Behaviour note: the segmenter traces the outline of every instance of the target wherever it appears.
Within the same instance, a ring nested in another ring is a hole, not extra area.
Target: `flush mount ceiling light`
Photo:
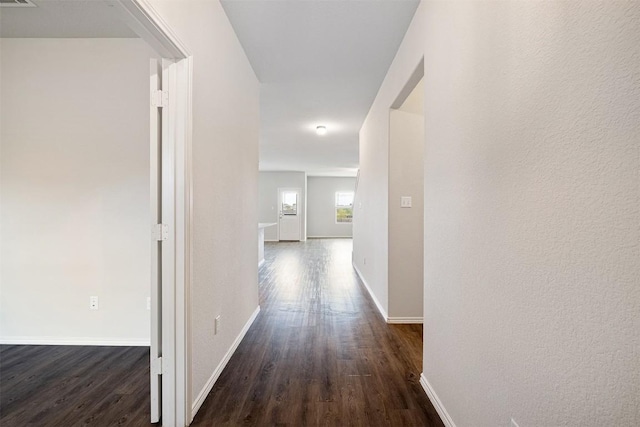
[[[325,135],[327,132],[326,126],[323,126],[321,125],[316,127],[316,133],[319,135]]]

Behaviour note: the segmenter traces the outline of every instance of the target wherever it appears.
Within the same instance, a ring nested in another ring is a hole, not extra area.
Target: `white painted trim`
[[[178,206],[176,192],[179,188],[176,184],[177,165],[176,158],[178,152],[176,128],[178,103],[176,94],[176,70],[175,61],[163,58],[161,62],[161,82],[162,90],[169,92],[168,105],[160,109],[161,117],[161,175],[161,221],[168,226],[167,238],[161,242],[161,346],[162,358],[161,417],[163,424],[171,427],[179,426],[177,412],[179,404],[177,400],[177,391],[179,387],[176,382],[177,338],[178,330],[176,326],[177,322],[177,283],[179,279],[178,266],[178,257],[184,255],[179,252],[177,239],[180,227],[176,217]]]
[[[352,265],[357,274],[361,281],[364,285],[375,304],[383,318],[386,323],[388,319],[388,314],[379,301],[376,297],[363,275],[353,262]]]
[[[307,236],[308,239],[351,239],[354,237],[352,236]]]
[[[162,108],[163,122],[162,163],[170,166],[163,168],[163,177],[162,222],[169,225],[169,238],[163,242],[162,333],[163,374],[162,379],[162,424],[180,427],[187,425],[192,416],[190,412],[190,344],[191,340],[189,315],[190,287],[192,270],[191,259],[192,244],[190,227],[192,215],[192,178],[191,155],[192,123],[191,98],[192,91],[192,58],[176,61],[163,59],[163,90],[169,90],[169,106]],[[169,255],[173,263],[165,262],[164,258],[165,254]]]
[[[32,337],[17,336],[15,337],[0,337],[0,344],[5,345],[39,345],[94,346],[133,346],[148,347],[150,343],[149,339],[141,340],[130,339],[108,338],[80,337],[40,337],[36,336]]]
[[[456,427],[456,426],[451,417],[446,410],[444,406],[438,397],[435,391],[426,378],[422,372],[420,378],[420,384],[438,413],[442,421],[446,427]]]
[[[387,323],[390,324],[423,324],[423,317],[388,317],[387,319]]]
[[[175,96],[177,97],[175,130],[176,134],[176,291],[175,299],[176,315],[175,329],[176,333],[176,420],[186,426],[193,417],[190,411],[191,393],[191,360],[190,356],[191,342],[190,301],[190,287],[192,275],[192,261],[193,243],[191,230],[193,206],[192,191],[193,186],[192,173],[192,97],[193,67],[192,56],[175,62],[176,78]]]
[[[193,419],[200,408],[224,369],[256,318],[260,311],[260,307],[259,305],[244,326],[221,361],[196,398],[192,405],[191,418],[191,422]]]
[[[258,264],[258,268],[262,266],[265,262],[265,259],[261,259],[263,260],[260,260]]]
[[[163,215],[161,219],[158,210],[157,164],[158,158],[157,107],[151,107],[151,199],[152,225],[159,222],[167,224],[170,238],[163,242],[163,287],[159,289],[158,270],[158,248],[156,240],[151,245],[152,276],[151,297],[152,304],[151,317],[151,335],[155,344],[151,346],[151,359],[162,356],[166,368],[162,378],[162,401],[167,408],[175,406],[176,412],[164,411],[164,419],[176,419],[176,425],[186,425],[190,406],[188,383],[190,379],[188,300],[191,269],[191,241],[190,236],[191,208],[191,57],[178,61],[163,59],[160,69],[152,73],[150,89],[158,90],[158,73],[162,73],[163,89],[170,93],[169,103],[162,108],[163,126],[162,131],[163,139],[161,148],[163,155],[162,197]],[[151,422],[157,422],[160,417],[158,413],[160,407],[155,390],[160,389],[158,376],[151,375],[151,382]],[[156,307],[157,301],[163,301],[163,307]],[[166,334],[164,338],[159,337],[159,333]],[[159,298],[160,292],[165,297]]]
[[[164,58],[179,59],[189,58],[190,54],[185,46],[177,37],[168,25],[151,5],[148,0],[105,0],[107,4],[111,5],[121,18],[138,36],[144,40],[159,54]]]
[[[270,240],[265,239],[265,242],[269,242],[276,243],[280,241],[278,240],[268,239]]]
[[[148,0],[104,0],[113,6],[123,20],[164,59],[173,59],[169,76],[170,94],[168,107],[163,109],[163,115],[170,109],[168,116],[163,118],[163,124],[169,121],[166,134],[171,139],[172,149],[171,156],[174,161],[171,173],[173,182],[167,182],[162,191],[170,185],[173,191],[170,197],[173,203],[163,208],[163,216],[166,209],[171,209],[170,240],[163,247],[163,255],[165,250],[173,252],[171,266],[161,266],[168,269],[163,276],[172,282],[169,289],[162,289],[164,294],[162,312],[163,355],[166,365],[163,377],[163,425],[179,427],[188,425],[193,416],[190,412],[191,406],[190,383],[191,375],[190,348],[191,338],[189,297],[192,272],[192,241],[191,237],[192,205],[192,174],[191,155],[192,127],[192,59],[188,50]]]
[[[159,243],[154,237],[149,237],[151,260],[150,279],[150,361],[160,357],[162,353],[160,347],[161,339],[160,335],[161,329],[160,321],[161,315],[161,309],[159,295],[160,291],[159,258]],[[158,108],[150,99],[149,105],[150,111],[150,206],[151,216],[149,226],[154,227],[162,222],[160,214],[159,203],[160,199],[159,192],[158,165],[160,158],[159,151],[160,135],[159,131]],[[150,370],[150,406],[151,422],[156,423],[160,421],[161,401],[161,379],[159,374]],[[150,94],[152,95],[161,89],[159,76],[161,71],[159,61],[155,58],[150,61]]]

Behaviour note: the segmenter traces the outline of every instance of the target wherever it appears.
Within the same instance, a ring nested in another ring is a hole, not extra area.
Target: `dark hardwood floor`
[[[149,396],[149,347],[30,346],[2,345],[0,349],[0,427],[48,426],[112,426],[116,425],[137,426],[150,425]]]
[[[418,325],[387,325],[355,275],[351,263],[352,241],[347,239],[336,239],[289,243],[266,244],[266,262],[260,270],[260,296],[261,312],[204,403],[192,426],[236,426],[240,425],[279,426],[442,426],[441,421],[418,382],[422,363],[422,327]]]
[[[192,426],[213,426],[442,426],[441,421],[419,384],[422,353],[422,327],[418,325],[386,325],[351,268],[351,239],[336,239],[266,245],[266,261],[260,270],[261,312],[204,403]],[[149,426],[149,355],[147,347],[0,346],[0,426]]]

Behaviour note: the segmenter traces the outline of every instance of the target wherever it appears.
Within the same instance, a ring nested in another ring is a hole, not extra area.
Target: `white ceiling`
[[[223,6],[261,83],[260,170],[304,170],[310,175],[355,176],[358,165],[358,132],[418,5],[418,0],[222,0]],[[315,134],[316,125],[326,125],[328,132],[322,137]]]
[[[106,2],[99,0],[30,0],[38,7],[0,7],[0,37],[7,38],[134,38],[138,37],[116,14],[113,9]]]
[[[420,0],[222,0],[223,6],[261,83],[260,170],[305,170],[309,175],[355,176],[358,165],[358,132]],[[31,0],[37,7],[0,8],[0,36],[10,38],[117,38],[137,36],[115,13],[106,1],[98,0]],[[321,124],[327,126],[328,134],[321,137],[315,134],[315,127]]]

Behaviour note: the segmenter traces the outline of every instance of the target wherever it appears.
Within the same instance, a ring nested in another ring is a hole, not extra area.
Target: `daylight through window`
[[[293,191],[284,191],[282,194],[282,202],[281,211],[283,215],[297,215],[297,192]]]
[[[335,211],[336,219],[336,223],[352,223],[353,211],[354,192],[336,192],[336,207]]]

